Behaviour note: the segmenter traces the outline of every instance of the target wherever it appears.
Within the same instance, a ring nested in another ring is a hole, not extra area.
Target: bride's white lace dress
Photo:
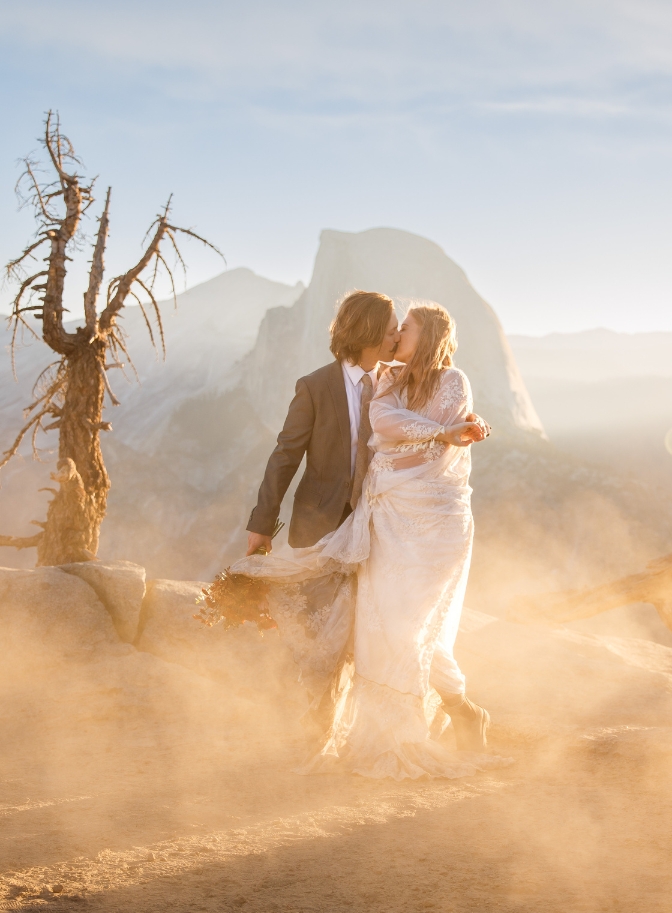
[[[471,389],[464,373],[452,367],[444,371],[434,397],[420,415],[410,411],[396,391],[388,392],[392,377],[384,375],[370,410],[374,454],[358,506],[343,525],[311,548],[294,550],[290,559],[276,556],[244,558],[231,570],[270,580],[270,610],[294,655],[316,706],[332,683],[354,623],[354,675],[341,675],[331,729],[322,750],[305,765],[306,772],[337,764],[365,776],[402,778],[423,776],[460,777],[504,762],[500,757],[453,752],[430,736],[442,728],[432,724],[440,704],[437,692],[458,693],[464,690],[464,678],[452,655],[460,619],[471,554],[473,523],[470,502],[470,447],[452,447],[435,440],[445,427],[461,422],[472,409]]]

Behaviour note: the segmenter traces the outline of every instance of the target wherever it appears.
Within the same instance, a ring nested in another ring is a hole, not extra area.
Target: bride
[[[401,327],[401,339],[395,358],[403,364],[383,373],[369,408],[373,456],[355,510],[339,528],[312,547],[292,550],[291,556],[252,556],[235,563],[232,572],[263,578],[268,585],[270,611],[301,670],[316,715],[328,714],[328,732],[319,751],[301,771],[319,771],[335,764],[362,775],[377,778],[457,777],[500,764],[503,760],[484,753],[489,715],[465,696],[465,679],[453,656],[471,557],[473,522],[470,503],[470,446],[490,433],[484,423],[463,421],[473,408],[469,383],[463,372],[451,365],[457,341],[454,321],[444,308],[433,303],[412,306]],[[438,739],[447,722],[446,713],[451,718],[459,752],[452,751]]]

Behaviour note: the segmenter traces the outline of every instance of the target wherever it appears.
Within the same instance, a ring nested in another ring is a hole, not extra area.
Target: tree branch
[[[26,173],[30,179],[33,190],[33,198],[45,222],[50,224],[56,222],[56,217],[53,213],[49,211],[45,202],[42,191],[33,171],[33,165],[29,159],[25,160]],[[52,193],[47,197],[50,199],[59,194]]]
[[[190,229],[185,229],[177,226],[167,225],[168,229],[173,232],[178,232],[186,235],[199,241],[219,255],[226,265],[226,259],[218,247],[207,240]]]
[[[39,533],[31,537],[26,537],[0,536],[0,547],[12,547],[20,549],[36,547],[42,538],[43,533]]]
[[[16,454],[26,434],[33,426],[37,426],[43,416],[49,413],[49,407],[45,407],[39,412],[34,415],[22,428],[10,448],[4,452],[0,461],[0,468],[4,467]]]
[[[19,326],[23,324],[35,338],[39,338],[37,334],[23,319],[22,314],[30,308],[21,308],[21,301],[25,293],[29,290],[33,293],[43,286],[35,287],[33,284],[37,279],[46,276],[47,272],[43,270],[29,277],[22,282],[15,298],[12,304],[12,312],[8,319],[8,323],[13,324],[12,334],[10,344],[10,352],[12,371],[15,380],[17,380],[15,356],[16,350],[16,340]],[[26,256],[26,252],[24,252],[21,259]],[[42,310],[41,306],[36,310]],[[6,271],[10,271],[8,266]]]
[[[113,406],[117,406],[120,405],[120,401],[116,398],[112,390],[108,380],[107,375],[102,365],[98,362],[96,362],[99,373],[103,380],[104,384]]]
[[[62,358],[49,364],[40,372],[33,385],[31,393],[32,397],[38,397],[40,386],[44,381],[48,386],[41,388],[45,390],[45,395],[39,398],[29,409],[31,409],[45,398],[53,390],[54,395],[63,384],[65,379],[65,368]],[[57,368],[53,381],[48,379],[47,375],[53,368]]]
[[[160,336],[161,344],[164,360],[166,356],[166,350],[164,330],[159,306],[151,289],[151,287],[146,286],[139,278],[136,281],[148,295],[152,304],[157,322]],[[154,343],[153,335],[148,321],[148,327],[153,345]],[[140,305],[144,316],[145,312],[141,303]]]
[[[104,257],[109,227],[109,209],[111,188],[108,188],[103,212],[99,221],[99,227],[89,275],[89,285],[84,297],[84,307],[86,326],[93,338],[96,332],[96,303],[102,282],[104,270]]]
[[[5,268],[7,278],[10,278],[15,271],[21,264],[25,258],[32,254],[33,251],[48,240],[47,236],[43,236],[26,248],[20,256],[20,257],[8,263]]]
[[[48,261],[48,273],[44,298],[43,339],[58,354],[69,354],[74,348],[76,335],[65,332],[63,324],[63,295],[68,246],[76,234],[84,204],[91,201],[91,185],[80,186],[79,176],[74,172],[70,174],[65,169],[65,160],[77,162],[72,145],[60,132],[60,123],[56,117],[56,125],[52,126],[53,113],[49,111],[45,126],[44,144],[60,180],[66,212],[61,219],[55,220],[54,227],[48,229],[46,233],[51,245]]]
[[[126,273],[113,279],[108,288],[108,303],[99,320],[99,331],[106,334],[115,324],[116,318],[123,307],[134,283],[140,284],[150,298],[156,316],[165,354],[165,346],[159,308],[152,290],[159,265],[164,266],[168,274],[174,301],[176,302],[176,293],[172,272],[161,252],[161,244],[165,236],[168,235],[180,263],[184,269],[185,263],[177,246],[175,235],[179,232],[197,240],[213,250],[224,259],[218,248],[190,229],[186,229],[172,225],[169,220],[171,196],[163,211],[152,224],[145,237],[155,228],[154,233],[144,253],[136,265]],[[154,260],[154,272],[149,284],[143,283],[139,276]]]
[[[108,337],[115,357],[118,358],[117,347],[121,350],[126,357],[127,361],[135,376],[138,383],[140,379],[138,372],[132,359],[122,339],[121,329],[119,326],[115,326]],[[122,372],[127,380],[129,379],[122,367]]]
[[[140,298],[133,292],[131,293],[137,302],[141,312],[147,328],[150,339],[152,345],[155,350],[157,349],[152,328],[151,323],[148,317],[143,304]],[[165,352],[165,346],[164,348],[164,354]]]
[[[171,291],[174,308],[177,309],[177,296],[174,279],[172,271],[165,260],[160,251],[156,255],[157,264],[159,263],[163,265],[168,275],[171,287]]]
[[[76,335],[65,330],[63,323],[63,295],[68,257],[68,247],[75,237],[83,213],[93,201],[92,190],[93,182],[82,184],[74,168],[68,169],[78,163],[72,144],[61,134],[59,118],[50,111],[47,115],[42,141],[57,178],[54,183],[40,184],[35,163],[30,159],[25,159],[25,170],[18,184],[24,179],[28,182],[28,196],[22,200],[20,188],[16,189],[23,204],[32,202],[38,226],[37,239],[27,246],[20,256],[7,264],[6,271],[8,278],[19,279],[19,272],[26,259],[35,256],[35,252],[43,243],[49,243],[50,248],[46,258],[47,268],[29,279],[23,281],[16,297],[12,315],[14,323],[13,346],[19,323],[27,326],[21,315],[22,296],[29,290],[42,292],[42,338],[56,353],[63,355],[71,354],[76,344]],[[88,298],[94,298],[102,280],[96,277],[99,258],[95,254]],[[61,196],[65,209],[60,218],[52,203]],[[44,276],[45,282],[36,287],[35,280]]]
[[[123,275],[112,280],[116,287],[115,291],[99,319],[99,327],[101,332],[107,332],[114,325],[116,317],[124,305],[132,285],[157,254],[162,240],[166,232],[167,222],[164,216],[160,217],[157,229],[150,243],[137,264]]]
[[[24,411],[24,419],[35,412],[21,429],[11,447],[3,453],[0,462],[0,468],[7,464],[16,454],[25,436],[32,427],[33,431],[33,455],[36,456],[35,436],[41,425],[42,416],[49,415],[59,416],[61,411],[54,403],[54,399],[63,388],[66,381],[66,375],[63,362],[54,362],[41,372],[33,387],[33,394],[36,398]],[[56,366],[58,365],[55,378],[47,386],[43,393],[39,394],[39,386],[48,371]]]
[[[21,301],[24,295],[29,289],[34,290],[40,290],[44,288],[44,286],[34,287],[33,284],[37,279],[47,276],[48,272],[45,270],[41,270],[24,280],[21,284],[18,292],[12,304],[12,316],[15,316],[21,313]]]

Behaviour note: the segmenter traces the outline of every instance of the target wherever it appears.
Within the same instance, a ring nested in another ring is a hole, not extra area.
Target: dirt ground
[[[127,738],[97,740],[94,727],[87,738],[48,736],[38,752],[24,749],[5,757],[2,770],[0,910],[165,911],[247,911],[253,913],[316,911],[484,911],[668,913],[672,908],[672,766],[647,750],[646,729],[531,742],[494,725],[493,747],[516,758],[514,767],[457,781],[390,782],[336,775],[304,777],[291,772],[303,749],[297,732],[265,740],[260,734],[251,752],[244,732],[190,734],[182,744],[161,744],[137,731]]]

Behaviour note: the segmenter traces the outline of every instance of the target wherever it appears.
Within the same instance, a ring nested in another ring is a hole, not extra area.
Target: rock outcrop
[[[112,717],[131,713],[134,718],[149,713],[185,714],[194,700],[228,706],[230,711],[259,718],[259,702],[269,704],[288,703],[296,710],[292,718],[296,723],[305,702],[291,657],[274,630],[262,638],[254,625],[226,631],[221,625],[209,630],[193,618],[201,585],[189,581],[149,580],[144,600],[144,569],[121,561],[111,564],[91,563],[24,570],[0,568],[0,626],[3,632],[0,665],[0,690],[23,703],[30,718],[37,718],[54,700],[74,720],[102,714]]]
[[[57,568],[45,567],[32,570],[20,570],[0,568],[0,626],[2,630],[2,653],[3,675],[20,668],[32,673],[63,664],[76,664],[92,662],[118,648],[120,643],[109,614],[92,589],[84,581]]]
[[[296,714],[283,717],[271,702],[269,691],[255,693],[252,701],[220,680],[193,671],[175,649],[168,661],[120,640],[110,614],[89,584],[71,572],[47,567],[29,571],[0,568],[0,626],[3,632],[0,659],[0,743],[18,755],[37,755],[56,772],[61,764],[76,765],[83,762],[82,745],[95,740],[95,751],[104,753],[106,744],[132,765],[135,746],[149,744],[180,759],[196,739],[201,745],[204,725],[211,730],[209,751],[225,751],[227,742],[244,736],[253,745],[294,727],[300,732]],[[105,583],[107,593],[122,592],[128,583],[128,568],[108,568]],[[199,625],[192,619],[193,631],[198,638]],[[229,656],[240,652],[231,642]],[[260,693],[266,702],[266,709],[260,708]],[[250,676],[256,670],[250,662]]]
[[[60,570],[84,580],[93,590],[108,612],[120,639],[131,644],[137,636],[143,599],[145,594],[145,569],[128,561],[103,562],[99,561],[90,561],[59,566]]]

